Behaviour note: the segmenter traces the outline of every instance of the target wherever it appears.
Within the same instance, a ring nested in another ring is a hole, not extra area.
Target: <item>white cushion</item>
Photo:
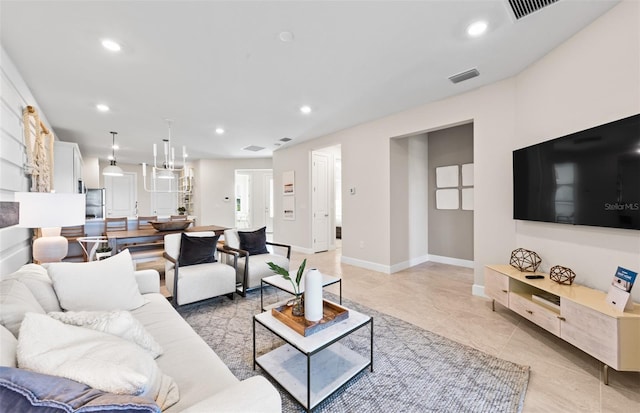
[[[131,310],[139,307],[146,302],[140,293],[134,274],[134,265],[128,250],[124,250],[120,253],[104,260],[81,263],[51,263],[48,267],[48,273],[52,280],[55,291],[60,301],[60,305],[63,309],[71,311],[94,310],[94,311]]]
[[[18,336],[21,323],[27,312],[32,312],[44,314],[45,312],[31,292],[28,287],[16,279],[7,279],[0,282],[0,324],[4,325],[16,338]]]
[[[155,358],[162,354],[162,348],[150,334],[145,330],[144,326],[127,311],[112,311],[108,312],[102,311],[70,311],[66,312],[49,312],[49,316],[66,324],[83,327],[117,336],[132,342],[138,345],[149,352],[152,357]]]
[[[46,270],[43,266],[36,264],[27,264],[22,266],[19,270],[7,276],[7,279],[17,279],[28,287],[35,298],[46,312],[57,311],[61,311],[57,295],[54,290],[52,282]]]
[[[228,247],[239,249],[240,247],[240,242],[238,233],[237,229],[228,229],[224,231],[224,237],[225,245],[230,246]]]
[[[248,281],[247,289],[255,288],[260,286],[261,279],[267,276],[275,275],[274,273],[267,264],[267,262],[272,262],[288,270],[289,268],[289,260],[284,256],[276,254],[261,254],[257,255],[252,255],[248,257],[249,266]],[[238,262],[237,281],[241,282],[244,275],[244,268],[246,263],[246,259],[239,259]]]
[[[92,330],[65,324],[46,315],[28,313],[23,321],[17,347],[18,366],[40,373],[59,376],[84,383],[96,389],[118,394],[134,394],[153,398],[163,409],[178,401],[178,390],[172,379],[162,373],[151,356],[135,344],[112,335]]]
[[[17,340],[15,336],[7,329],[4,326],[0,325],[0,366],[11,367],[15,368],[17,366],[16,361],[16,352]]]

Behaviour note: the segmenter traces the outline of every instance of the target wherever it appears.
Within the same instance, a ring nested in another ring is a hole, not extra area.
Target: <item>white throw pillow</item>
[[[52,312],[48,313],[49,316],[66,324],[88,328],[117,336],[134,343],[147,350],[154,359],[162,354],[162,348],[150,334],[146,330],[142,324],[127,311],[113,311],[109,312],[97,311],[69,311],[67,312]]]
[[[28,313],[22,322],[17,347],[17,360],[19,368],[24,368],[40,373],[63,377],[84,383],[96,389],[118,394],[130,394],[153,398],[163,409],[177,402],[179,398],[178,389],[173,380],[161,372],[153,358],[144,350],[135,344],[110,334],[65,324],[46,315]]]
[[[133,263],[129,251],[126,250],[105,260],[82,263],[51,263],[48,267],[48,272],[62,308],[69,311],[95,311],[132,310],[143,305],[145,301],[140,293],[135,279]]]
[[[16,337],[18,337],[20,325],[27,312],[33,312],[45,314],[45,312],[31,292],[28,287],[16,279],[8,279],[0,282],[0,323],[4,326]]]
[[[46,312],[61,311],[57,295],[54,290],[52,282],[47,272],[47,269],[40,265],[36,264],[27,264],[22,266],[19,270],[7,276],[7,279],[16,279],[25,284],[42,307]]]

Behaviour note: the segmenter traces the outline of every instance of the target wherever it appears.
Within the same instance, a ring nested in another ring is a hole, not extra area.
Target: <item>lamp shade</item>
[[[111,161],[111,164],[103,169],[103,173],[101,173],[105,176],[123,176],[123,170],[119,167],[118,167],[114,161]]]
[[[42,228],[59,227],[81,225],[85,223],[85,194],[63,193],[29,192],[20,192],[15,194],[15,201],[19,202],[19,226],[29,228]]]

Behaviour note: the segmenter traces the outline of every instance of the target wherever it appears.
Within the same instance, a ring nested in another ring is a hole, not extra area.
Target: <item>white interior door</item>
[[[104,176],[106,203],[106,217],[132,217],[136,215],[137,188],[136,187],[137,174],[130,172],[124,172],[123,176],[119,177],[113,176]]]
[[[328,166],[329,162],[328,155],[317,152],[313,152],[312,157],[312,215],[313,219],[312,223],[313,249],[314,252],[325,251],[329,249],[329,242],[330,230],[329,225],[330,221],[329,216],[330,211],[329,202],[329,170]]]
[[[172,190],[175,191],[178,185],[178,180],[177,176],[173,179],[156,179],[156,191],[166,191],[164,192],[153,192],[151,195],[151,205],[152,215],[163,216],[177,215],[178,193],[176,192],[168,192]]]

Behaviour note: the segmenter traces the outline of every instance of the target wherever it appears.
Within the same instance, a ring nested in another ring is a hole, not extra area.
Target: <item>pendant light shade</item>
[[[108,166],[103,169],[103,176],[123,176],[123,170],[117,166],[115,155],[115,136],[118,132],[111,132],[112,136],[112,159],[109,166]]]

